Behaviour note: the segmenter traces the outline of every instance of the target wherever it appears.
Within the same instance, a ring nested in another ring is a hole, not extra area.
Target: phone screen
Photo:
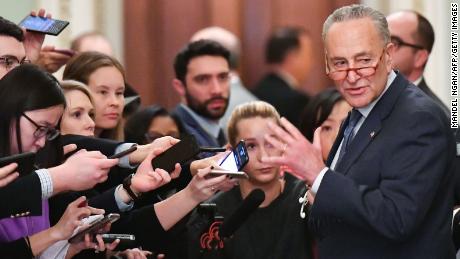
[[[53,26],[54,20],[50,19],[48,19],[36,16],[29,16],[28,18],[23,20],[21,23],[21,25],[29,29],[39,31],[46,31]]]
[[[240,141],[236,147],[228,156],[224,158],[224,160],[220,163],[220,167],[221,167],[229,171],[236,172],[240,171],[247,163],[249,161],[249,157],[247,151],[244,141]]]

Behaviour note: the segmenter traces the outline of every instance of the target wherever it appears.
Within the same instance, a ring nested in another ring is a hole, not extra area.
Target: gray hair
[[[331,27],[334,23],[364,18],[370,18],[374,23],[376,28],[379,32],[384,44],[388,44],[390,41],[390,33],[388,28],[388,24],[385,16],[380,12],[372,8],[363,5],[353,4],[354,5],[345,6],[335,10],[325,21],[323,27],[322,35],[323,41],[325,41],[326,35]]]

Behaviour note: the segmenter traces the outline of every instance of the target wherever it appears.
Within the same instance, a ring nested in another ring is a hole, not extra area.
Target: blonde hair
[[[94,103],[89,89],[88,86],[78,81],[74,80],[64,80],[60,82],[60,85],[64,93],[65,94],[71,91],[79,91],[86,95],[89,99],[92,105],[94,105]]]
[[[280,124],[280,116],[277,110],[270,104],[266,102],[262,101],[253,101],[244,104],[238,105],[233,111],[229,120],[227,128],[227,133],[230,145],[234,146],[238,143],[239,139],[237,137],[239,133],[237,129],[237,125],[241,120],[246,119],[257,117],[274,119],[277,124]]]

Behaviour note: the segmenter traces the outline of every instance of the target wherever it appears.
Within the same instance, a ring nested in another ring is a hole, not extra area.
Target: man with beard
[[[174,66],[176,77],[172,83],[174,88],[179,94],[182,102],[174,109],[173,114],[181,120],[188,134],[194,135],[200,146],[205,146],[218,147],[226,144],[225,136],[219,124],[219,120],[224,114],[227,108],[230,91],[230,71],[229,60],[230,54],[228,50],[215,41],[207,40],[199,40],[188,44],[178,53],[175,59]]]

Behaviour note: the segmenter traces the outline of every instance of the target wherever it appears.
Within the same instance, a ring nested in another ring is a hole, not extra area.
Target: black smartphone
[[[242,139],[231,152],[220,162],[219,166],[222,168],[231,172],[238,172],[247,164],[249,160],[249,156],[246,147],[245,143]]]
[[[106,224],[115,222],[116,221],[120,218],[120,214],[112,213],[107,215],[102,218],[91,223],[90,226],[80,231],[71,237],[68,241],[70,243],[76,243],[81,242],[84,238],[85,234],[95,235],[98,231],[106,226]]]
[[[182,137],[180,141],[156,157],[152,161],[152,165],[153,169],[159,168],[163,169],[168,172],[172,172],[175,168],[175,164],[178,163],[182,164],[190,160],[200,152],[200,148],[195,138],[191,135],[187,135]]]
[[[31,173],[37,169],[35,165],[35,163],[36,153],[31,152],[27,152],[6,157],[0,158],[0,167],[3,167],[8,165],[12,163],[16,163],[19,165],[16,169],[17,172],[19,172],[20,177]]]
[[[19,26],[25,27],[27,30],[37,32],[43,33],[56,36],[67,26],[68,26],[69,22],[65,21],[48,18],[38,16],[34,16],[28,15],[19,23]]]
[[[123,157],[137,150],[137,145],[134,145],[129,148],[125,150],[115,154],[109,157],[108,158],[108,159],[112,159],[119,158]]]

